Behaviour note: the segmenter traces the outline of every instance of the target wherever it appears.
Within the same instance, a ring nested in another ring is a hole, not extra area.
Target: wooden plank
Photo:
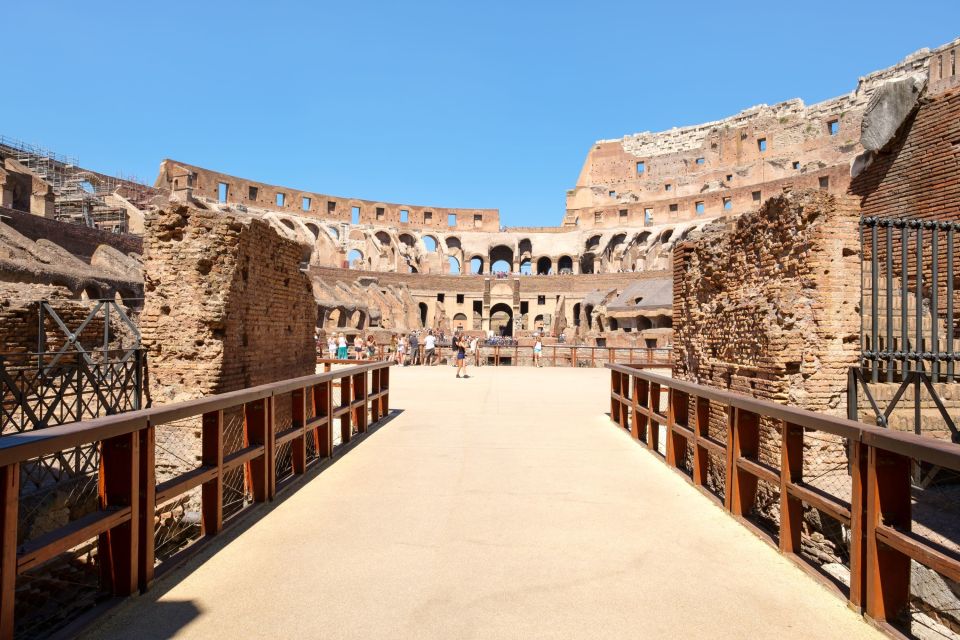
[[[292,430],[295,434],[291,446],[291,458],[293,475],[302,475],[306,469],[307,454],[306,441],[306,418],[307,414],[306,403],[306,393],[304,387],[291,391]],[[276,442],[280,444],[279,435]]]
[[[0,543],[2,551],[0,558],[0,638],[8,639],[13,638],[16,578],[18,574],[17,543],[20,473],[20,465],[15,463],[0,467],[0,520]]]
[[[223,522],[223,466],[224,458],[223,435],[223,409],[203,414],[202,425],[201,461],[203,466],[215,470],[214,474],[203,483],[201,491],[201,512],[202,530],[205,535],[216,535],[222,530]]]
[[[660,400],[660,391],[661,387],[659,383],[651,383],[649,386],[649,400],[647,404],[650,418],[647,423],[648,430],[647,437],[647,443],[648,449],[655,452],[659,452],[659,425],[653,418],[659,410]],[[664,418],[660,423],[667,423],[665,416]]]
[[[759,452],[759,415],[739,408],[734,413],[734,421],[732,455],[732,486],[730,508],[732,513],[737,516],[746,516],[752,511],[756,497],[758,477],[764,477],[768,482],[770,476],[763,473],[761,468],[749,468],[757,463],[748,461],[748,467],[738,464],[746,458],[756,460]],[[775,482],[780,483],[774,474]]]
[[[910,557],[898,549],[882,543],[877,530],[883,525],[898,527],[904,531],[909,531],[911,525],[910,470],[910,458],[869,446],[868,458],[866,503],[867,511],[866,543],[867,549],[865,603],[866,614],[875,620],[882,621],[894,620],[909,606],[910,578]]]
[[[20,573],[40,565],[112,528],[129,521],[133,515],[130,507],[121,507],[103,511],[99,510],[85,515],[70,523],[27,542],[20,546],[19,553],[15,557],[14,570]],[[15,555],[18,549],[14,546]]]
[[[341,444],[347,444],[350,440],[352,435],[351,418],[351,376],[348,375],[340,379],[340,386],[341,400],[340,407],[334,410],[334,416],[340,418]]]
[[[268,499],[273,500],[276,494],[276,482],[277,478],[276,459],[277,452],[276,437],[276,407],[277,399],[275,395],[265,399],[267,420],[265,444],[266,446],[266,467]]]
[[[866,491],[868,462],[867,457],[867,446],[854,440],[850,445],[851,479],[851,519],[850,568],[851,576],[849,594],[850,605],[860,613],[865,605],[866,572],[867,560],[866,529],[867,515],[866,511],[867,497]]]
[[[879,541],[907,556],[926,567],[943,575],[954,582],[960,582],[960,555],[936,548],[923,538],[910,531],[903,531],[893,527],[882,524],[877,526],[876,531]]]
[[[789,490],[803,481],[803,442],[804,432],[803,427],[780,421],[781,441],[780,508],[779,548],[781,552],[798,555],[801,551],[801,536],[803,524],[803,510],[801,500]]]
[[[706,487],[708,482],[709,466],[709,457],[708,450],[703,441],[709,437],[709,400],[696,396],[694,408],[695,436],[693,480],[694,484],[700,487]]]
[[[785,487],[788,494],[799,502],[803,502],[825,513],[830,517],[840,522],[846,526],[851,526],[851,509],[840,501],[811,487],[789,483]]]
[[[267,445],[268,436],[267,431],[268,422],[267,415],[268,408],[266,398],[244,404],[244,448],[253,447],[263,454],[248,458],[245,473],[248,487],[252,495],[254,502],[266,502],[269,498],[269,488],[268,471],[269,453]]]
[[[138,547],[138,574],[140,591],[145,592],[153,584],[155,561],[155,520],[153,507],[156,503],[156,464],[155,427],[151,425],[139,432],[139,451],[140,455],[138,487],[141,507],[137,514],[139,519],[138,532],[139,536]]]
[[[224,472],[231,470],[263,456],[266,448],[262,445],[245,447],[224,457],[223,468]]]
[[[741,458],[737,460],[737,465],[740,470],[749,474],[757,479],[779,487],[780,483],[780,477],[779,470],[758,460],[749,458]]]
[[[333,419],[331,415],[332,394],[332,382],[326,382],[312,386],[312,392],[314,407],[314,414],[320,422],[312,426],[316,451],[318,458],[329,458],[332,454],[333,449],[332,438]]]
[[[129,433],[102,441],[100,447],[99,486],[100,509],[105,510],[114,507],[129,507],[134,515],[140,510],[139,479],[139,436],[135,433]],[[132,595],[138,588],[138,535],[139,517],[132,517],[99,534],[98,547],[101,572],[101,583],[115,595],[122,596]]]
[[[216,480],[220,475],[219,469],[215,466],[202,466],[186,472],[157,485],[154,504],[159,506],[195,488]]]

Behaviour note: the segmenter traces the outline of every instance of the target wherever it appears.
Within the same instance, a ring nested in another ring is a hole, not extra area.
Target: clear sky
[[[307,2],[263,1],[127,2],[8,0],[0,13],[5,53],[0,75],[0,133],[78,157],[83,166],[109,173],[134,174],[153,183],[161,158],[168,157],[256,180],[336,195],[434,206],[499,208],[507,225],[558,225],[563,217],[565,191],[574,185],[588,149],[595,140],[723,118],[749,106],[799,97],[810,103],[851,91],[860,75],[893,64],[916,49],[941,45],[960,35],[960,1],[780,2],[606,2]]]

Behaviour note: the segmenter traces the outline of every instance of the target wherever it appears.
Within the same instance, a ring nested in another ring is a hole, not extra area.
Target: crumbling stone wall
[[[860,263],[858,231],[859,212],[856,198],[813,191],[799,191],[767,201],[760,209],[724,224],[707,226],[702,235],[679,245],[674,257],[674,376],[820,412],[844,416],[848,369],[858,362],[859,338]],[[847,499],[846,452],[842,442],[823,434],[805,439],[807,472],[816,469],[824,489],[842,499]],[[760,459],[778,468],[781,462],[778,425],[761,421]],[[711,406],[710,433],[720,441],[726,441],[726,415],[721,405]],[[773,521],[774,495],[761,491],[760,507]]]
[[[145,250],[145,304],[141,319],[142,336],[150,358],[151,386],[155,402],[168,402],[239,389],[278,380],[311,374],[315,369],[314,330],[316,323],[316,307],[308,278],[298,269],[301,251],[296,243],[282,238],[263,221],[173,205],[147,216]]]

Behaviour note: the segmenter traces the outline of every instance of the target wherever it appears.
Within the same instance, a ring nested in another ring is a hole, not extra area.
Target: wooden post
[[[614,394],[621,394],[621,373],[615,370],[611,370],[611,384],[610,407],[610,415],[612,420],[618,424],[624,426],[620,421],[620,411],[619,407],[620,401],[614,397]]]
[[[640,440],[646,437],[648,417],[642,413],[641,407],[646,408],[648,404],[649,396],[649,387],[648,383],[645,379],[634,377],[632,401],[632,413],[631,434],[635,439]]]
[[[740,469],[737,462],[740,458],[756,458],[759,450],[759,418],[757,414],[737,408],[735,415],[734,439],[732,449],[732,475],[733,489],[731,499],[731,510],[734,515],[741,516],[749,514],[754,505],[757,488],[757,477]]]
[[[371,386],[370,393],[375,395],[380,393],[381,388],[380,384],[381,376],[381,369],[373,369],[371,372]],[[380,420],[380,399],[376,398],[371,402],[370,409],[370,419],[372,424],[374,424]]]
[[[2,553],[0,560],[0,637],[6,639],[14,637],[14,627],[15,592],[17,573],[17,542],[20,472],[19,462],[0,468],[0,530]]]
[[[909,556],[881,543],[877,537],[876,529],[881,523],[908,532],[911,527],[911,461],[908,457],[869,446],[867,476],[867,524],[866,533],[867,553],[865,605],[867,615],[877,621],[886,621],[897,617],[909,603],[911,570]]]
[[[851,475],[852,485],[851,508],[850,581],[849,598],[850,606],[861,613],[865,602],[864,593],[866,583],[867,551],[866,536],[867,474],[868,466],[867,447],[854,439],[850,444]]]
[[[205,535],[216,535],[222,530],[223,520],[223,410],[204,413],[202,420],[202,466],[217,468],[217,474],[215,478],[204,483],[201,490],[201,500],[202,530]]]
[[[709,453],[707,448],[700,442],[701,438],[709,437],[710,400],[698,397],[695,400],[695,422],[694,426],[695,436],[693,481],[697,486],[706,487],[708,482],[709,468]]]
[[[381,369],[381,377],[380,382],[382,390],[386,391],[381,399],[381,407],[380,411],[381,417],[387,417],[389,414],[389,386],[390,372],[391,368],[388,366]]]
[[[300,431],[300,434],[291,441],[291,454],[292,470],[295,475],[299,475],[305,473],[307,456],[306,441],[306,396],[305,389],[299,388],[291,392],[292,426]]]
[[[101,510],[117,507],[131,507],[131,519],[115,526],[100,535],[98,541],[98,555],[100,562],[102,584],[108,587],[115,596],[130,596],[139,586],[137,568],[139,556],[138,541],[140,498],[138,485],[140,480],[139,465],[140,461],[139,448],[140,439],[137,431],[103,440],[100,447],[99,486],[99,502]]]
[[[686,460],[688,444],[687,438],[683,432],[676,429],[677,425],[689,428],[689,397],[686,393],[672,389],[668,389],[668,430],[667,453],[667,464],[675,468],[682,467]]]
[[[268,495],[269,499],[273,500],[276,494],[276,482],[277,478],[276,465],[276,401],[275,397],[271,396],[264,400],[267,408],[266,443],[266,448],[267,458],[266,463],[267,467]]]
[[[788,488],[789,484],[799,484],[803,478],[803,449],[804,429],[799,426],[781,420],[780,505],[780,518],[779,545],[780,551],[786,554],[799,554],[801,550],[801,534],[803,522],[803,512],[802,501],[790,495]]]
[[[652,451],[659,452],[659,422],[654,416],[659,413],[660,399],[660,385],[657,383],[649,383],[649,401],[648,405],[651,415],[648,421],[647,447]]]
[[[736,411],[733,406],[726,406],[727,429],[725,471],[724,478],[724,505],[726,509],[731,510],[732,506],[733,480],[734,449],[735,429],[735,417]]]
[[[268,423],[267,416],[267,403],[266,398],[244,403],[244,446],[264,446],[264,454],[246,463],[246,469],[247,483],[255,502],[266,502],[269,498],[269,483],[267,478],[269,454],[267,446],[268,435],[267,430]]]
[[[366,433],[368,424],[368,400],[366,390],[367,380],[365,372],[354,375],[351,386],[353,391],[352,396],[352,402],[362,402],[362,406],[358,406],[353,409],[353,421],[357,428],[357,433]]]
[[[314,442],[318,458],[330,458],[333,449],[332,440],[331,395],[332,385],[329,380],[312,386],[312,394],[314,406],[314,416],[327,418],[324,425],[314,429]]]
[[[557,346],[553,344],[552,349],[553,349],[552,354],[552,367],[556,367]]]
[[[351,412],[348,408],[340,417],[341,438],[342,444],[347,444],[350,440],[352,435],[351,422]],[[351,401],[351,377],[347,375],[339,379],[340,385],[340,393],[341,397],[340,408],[348,407]]]
[[[140,502],[138,531],[140,538],[138,544],[138,570],[140,591],[145,592],[153,584],[155,569],[155,523],[156,489],[155,432],[155,427],[151,425],[139,431],[139,483]]]

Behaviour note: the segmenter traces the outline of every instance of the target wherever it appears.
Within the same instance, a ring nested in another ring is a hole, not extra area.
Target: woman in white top
[[[406,350],[406,336],[402,334],[397,342],[396,360],[395,360],[398,365],[404,365],[404,357]]]
[[[541,367],[541,360],[542,344],[541,339],[539,335],[537,335],[533,350],[534,367]]]
[[[327,358],[333,359],[336,358],[336,352],[337,344],[335,339],[332,335],[327,338]]]

